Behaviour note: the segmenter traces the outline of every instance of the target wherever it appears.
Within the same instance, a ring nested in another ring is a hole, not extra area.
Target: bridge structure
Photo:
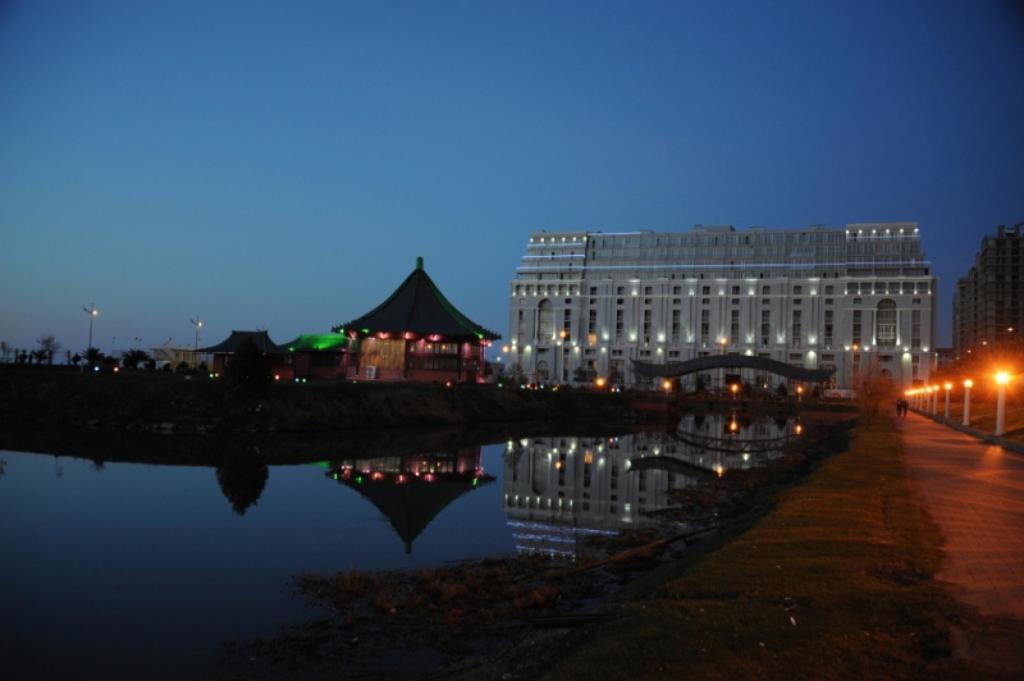
[[[792,380],[809,383],[825,383],[835,374],[835,369],[814,369],[795,366],[769,358],[734,354],[700,356],[683,362],[674,362],[659,364],[637,360],[632,360],[634,375],[650,379],[679,377],[690,374],[720,369],[748,369],[761,373],[772,373]]]

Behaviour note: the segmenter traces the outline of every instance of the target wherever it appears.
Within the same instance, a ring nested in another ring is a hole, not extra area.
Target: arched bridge
[[[682,362],[658,364],[636,360],[632,360],[635,375],[649,378],[674,377],[715,369],[751,369],[775,374],[794,380],[812,383],[820,383],[828,381],[835,372],[835,369],[811,369],[795,366],[769,358],[733,354],[698,357]]]

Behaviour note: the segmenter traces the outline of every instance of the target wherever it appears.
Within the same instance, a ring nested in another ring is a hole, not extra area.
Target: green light
[[[330,462],[325,460],[326,461],[320,461],[314,462],[310,465],[325,469],[330,469]]]
[[[473,478],[472,482],[472,486],[475,487],[478,485],[478,478]]]
[[[363,332],[361,333],[368,334],[370,333],[370,329],[366,328],[364,328],[360,330]]]
[[[362,484],[363,482],[363,476],[360,475],[355,478],[356,483],[358,484]]]

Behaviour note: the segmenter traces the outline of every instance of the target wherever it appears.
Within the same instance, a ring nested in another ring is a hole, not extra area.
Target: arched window
[[[875,343],[880,347],[895,347],[896,343],[897,315],[897,307],[895,302],[891,299],[884,299],[878,303],[876,311],[875,330]]]
[[[554,315],[551,300],[545,299],[538,304],[538,340],[543,342],[551,339],[554,334]]]

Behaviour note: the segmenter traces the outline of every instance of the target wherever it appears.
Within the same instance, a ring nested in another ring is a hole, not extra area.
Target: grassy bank
[[[625,422],[635,418],[628,399],[621,395],[586,391],[525,391],[486,385],[382,384],[366,383],[274,384],[258,396],[234,388],[223,380],[145,372],[112,374],[7,370],[0,373],[0,410],[10,428],[35,429],[81,427],[182,432],[218,432],[329,431],[396,426],[437,426],[485,423],[563,420],[591,420]]]
[[[783,494],[774,509],[755,526],[652,591],[617,608],[615,620],[578,638],[576,647],[559,657],[548,678],[564,679],[764,678],[917,678],[937,674],[954,677],[989,676],[996,670],[973,667],[952,657],[952,630],[968,614],[932,579],[940,562],[940,534],[910,487],[898,437],[887,419],[858,425],[849,450],[828,460],[802,485]]]

